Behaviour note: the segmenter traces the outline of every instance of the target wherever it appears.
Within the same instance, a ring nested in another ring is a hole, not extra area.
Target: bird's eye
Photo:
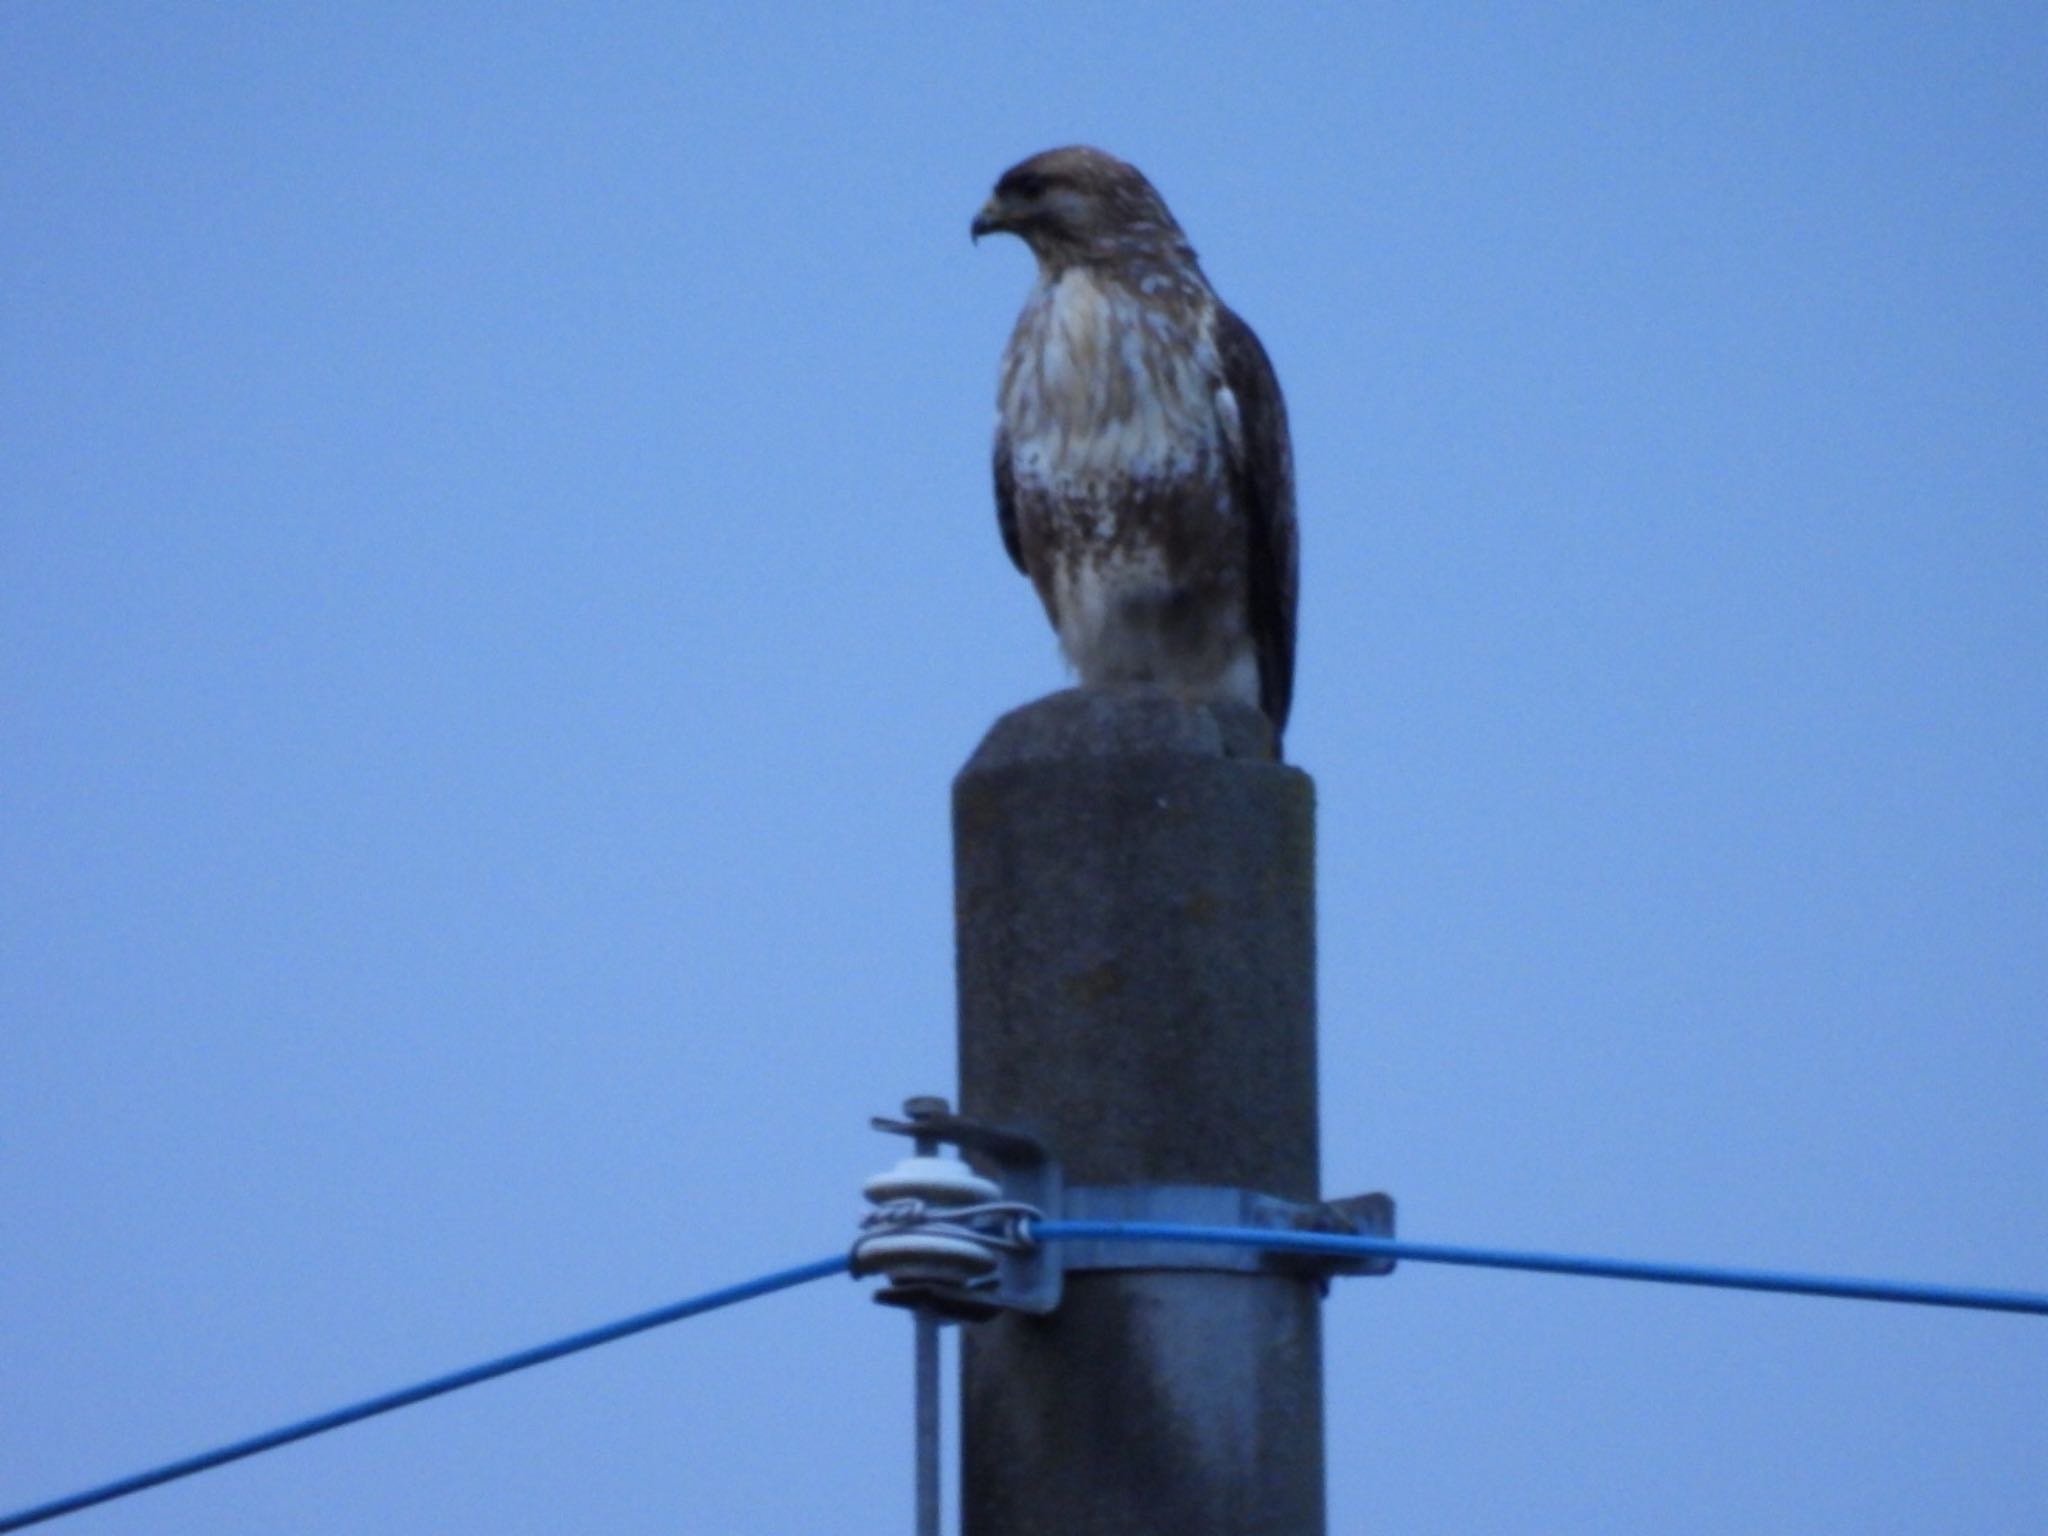
[[[1047,187],[1047,180],[1043,175],[1033,172],[1022,172],[1008,178],[1007,195],[1026,200],[1035,200],[1043,195]]]

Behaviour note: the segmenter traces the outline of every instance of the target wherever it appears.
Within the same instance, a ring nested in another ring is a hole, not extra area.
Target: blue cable
[[[2048,1315],[2048,1294],[1662,1263],[1583,1256],[1477,1248],[1375,1237],[1125,1221],[1032,1221],[1029,1235],[1038,1240],[1098,1239],[1232,1245],[1278,1252],[1379,1257],[1425,1262],[1851,1299],[1875,1300],[1943,1307]]]
[[[12,1532],[444,1394],[703,1313],[848,1270],[847,1256],[836,1255],[707,1293],[404,1388],[91,1489],[0,1517],[0,1533]]]
[[[2048,1315],[2048,1294],[1469,1247],[1378,1237],[1129,1221],[1035,1221],[1028,1228],[1036,1242],[1084,1239],[1228,1245],[1281,1253],[1375,1257],[1422,1262],[2027,1314]],[[696,1315],[848,1270],[849,1257],[836,1255],[711,1292],[417,1384],[85,1491],[0,1517],[0,1536],[397,1409]]]

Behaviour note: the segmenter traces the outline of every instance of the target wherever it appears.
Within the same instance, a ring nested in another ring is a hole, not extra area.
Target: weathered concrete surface
[[[1303,1200],[1317,1196],[1312,780],[1272,760],[1264,719],[1241,705],[1187,703],[1147,690],[1069,690],[1000,720],[956,781],[954,795],[962,1111],[1038,1132],[1062,1159],[1069,1183],[1224,1183]],[[1177,1273],[1072,1276],[1063,1308],[1050,1319],[1009,1318],[968,1330],[965,1350],[963,1511],[969,1536],[1319,1536],[1323,1529],[1319,1318],[1314,1286],[1277,1276]]]

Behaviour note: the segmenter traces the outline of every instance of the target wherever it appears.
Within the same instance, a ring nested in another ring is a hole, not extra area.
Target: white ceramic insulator
[[[997,1257],[982,1245],[964,1239],[933,1233],[909,1233],[866,1238],[860,1245],[860,1256],[864,1269],[882,1271],[899,1282],[909,1278],[967,1280],[990,1272],[997,1267]]]
[[[1002,1196],[999,1185],[974,1173],[964,1161],[948,1157],[920,1155],[902,1159],[891,1170],[871,1176],[862,1187],[868,1200],[878,1205],[901,1199],[919,1199],[934,1207],[953,1207],[998,1200]]]

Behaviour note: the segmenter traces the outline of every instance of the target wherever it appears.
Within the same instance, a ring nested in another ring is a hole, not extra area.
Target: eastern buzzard
[[[1006,171],[971,226],[974,236],[1001,231],[1019,235],[1037,258],[1038,274],[1003,358],[993,464],[999,525],[1006,552],[1033,583],[1082,684],[1152,683],[1189,697],[1229,697],[1260,707],[1271,724],[1277,756],[1291,701],[1297,589],[1297,539],[1290,446],[1283,397],[1266,354],[1252,330],[1216,297],[1181,229],[1154,188],[1135,167],[1091,147],[1068,147],[1041,153]]]

